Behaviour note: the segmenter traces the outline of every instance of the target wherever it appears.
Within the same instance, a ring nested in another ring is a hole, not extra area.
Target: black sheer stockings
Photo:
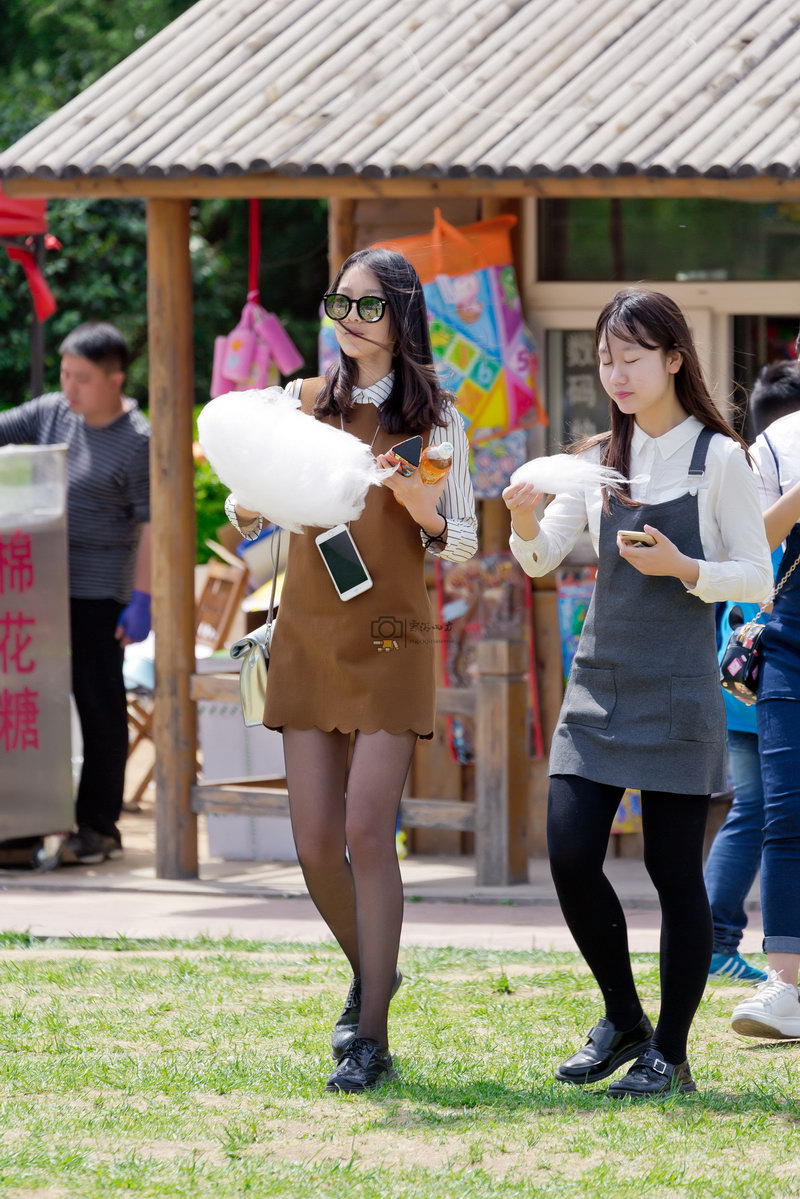
[[[349,773],[347,767],[349,736],[335,731],[285,729],[283,736],[292,825],[300,863],[312,900],[350,962],[354,974],[361,977],[361,1013],[358,1034],[387,1045],[387,1017],[399,946],[403,909],[403,891],[395,844],[397,812],[416,741],[416,734],[356,733]]]

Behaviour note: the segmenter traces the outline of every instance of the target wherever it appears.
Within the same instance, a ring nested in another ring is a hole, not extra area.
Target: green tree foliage
[[[66,103],[191,6],[189,0],[15,0],[3,0],[3,35],[0,39],[0,146],[5,148]],[[59,342],[80,320],[111,319],[123,330],[133,349],[127,391],[147,407],[146,222],[144,201],[52,200],[48,206],[49,227],[64,248],[47,254],[46,273],[59,307],[46,326],[45,386],[57,387]],[[312,372],[316,369],[316,342],[319,299],[327,282],[327,207],[324,201],[274,200],[262,202],[262,302],[285,322]],[[208,399],[214,337],[229,331],[236,323],[247,291],[247,202],[209,199],[193,205],[191,243],[194,282],[195,380],[196,403]],[[0,406],[14,405],[29,398],[30,350],[30,300],[22,270],[0,253]],[[198,467],[198,554],[201,560],[208,556],[202,540],[223,521],[222,490],[207,466]]]
[[[4,0],[4,35],[0,42],[0,146],[8,146],[127,56],[190,6],[190,0],[82,0]],[[114,319],[129,339],[134,353],[127,390],[147,406],[146,259],[145,207],[143,201],[52,200],[48,206],[49,228],[63,244],[62,251],[48,253],[46,272],[60,309],[46,325],[46,385],[56,386],[58,369],[57,345],[81,319]],[[327,281],[326,203],[322,201],[276,200],[262,203],[262,301],[285,322],[311,369],[315,368],[318,301]],[[191,245],[195,291],[196,398],[199,403],[208,398],[214,338],[235,325],[247,290],[247,204],[243,201],[210,200],[193,204]],[[0,260],[0,404],[16,404],[29,397],[29,345],[30,303],[22,270],[3,256]]]

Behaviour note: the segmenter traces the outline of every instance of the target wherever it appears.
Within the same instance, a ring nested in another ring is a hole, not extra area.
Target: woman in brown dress
[[[416,474],[393,474],[369,491],[362,515],[349,528],[372,581],[372,587],[344,603],[328,574],[315,541],[319,528],[291,536],[288,566],[272,646],[264,724],[282,730],[292,825],[298,855],[311,897],[352,966],[353,982],[330,1044],[338,1064],[326,1086],[331,1091],[363,1091],[392,1075],[387,1028],[389,1002],[402,980],[397,968],[404,895],[394,842],[397,813],[417,738],[431,738],[434,727],[436,631],[424,579],[425,551],[459,562],[471,558],[478,545],[464,425],[434,371],[423,292],[414,268],[401,255],[382,249],[358,251],[344,263],[325,298],[326,313],[334,320],[340,355],[324,378],[289,385],[309,416],[346,430],[372,447],[380,466],[397,465],[390,447],[417,434],[426,446],[451,441],[455,450],[451,473],[436,484],[423,484]],[[243,536],[257,537],[263,519],[229,497],[225,509]]]

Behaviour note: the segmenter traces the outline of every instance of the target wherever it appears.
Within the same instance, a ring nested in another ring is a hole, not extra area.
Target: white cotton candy
[[[539,457],[525,463],[511,474],[510,483],[531,483],[540,493],[553,495],[566,492],[594,490],[606,486],[618,487],[628,482],[618,471],[587,460],[585,456],[557,454],[551,456]]]
[[[198,435],[203,451],[222,482],[233,492],[242,507],[264,514],[272,522],[292,532],[302,532],[304,526],[330,527],[357,519],[363,511],[368,489],[393,472],[379,468],[369,447],[358,438],[302,412],[299,401],[277,386],[261,391],[253,390],[223,394],[208,402],[198,417]]]

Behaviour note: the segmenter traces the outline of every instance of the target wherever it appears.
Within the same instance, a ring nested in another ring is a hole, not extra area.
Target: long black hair
[[[422,433],[445,424],[443,413],[449,394],[442,390],[434,367],[424,295],[417,272],[408,260],[394,251],[378,248],[357,251],[346,259],[329,289],[335,293],[344,274],[350,267],[360,266],[372,272],[380,282],[384,291],[395,339],[392,353],[394,376],[393,390],[378,408],[380,426],[389,433]],[[314,411],[315,416],[341,415],[346,422],[353,408],[351,393],[358,379],[358,364],[340,349],[338,357],[326,373],[326,381],[316,401]]]
[[[747,444],[718,411],[706,384],[696,347],[684,314],[674,300],[662,293],[645,289],[633,288],[618,291],[600,313],[595,330],[595,349],[599,359],[601,343],[611,335],[636,343],[649,350],[660,349],[665,353],[679,352],[683,361],[675,376],[676,397],[686,413],[695,417],[706,427],[730,437],[741,445],[750,462]],[[595,445],[603,445],[602,464],[617,470],[627,478],[629,474],[631,445],[635,424],[634,415],[622,413],[617,404],[610,400],[610,431],[587,438],[570,447],[571,452],[581,452]],[[624,500],[630,491],[627,486],[616,493]]]

